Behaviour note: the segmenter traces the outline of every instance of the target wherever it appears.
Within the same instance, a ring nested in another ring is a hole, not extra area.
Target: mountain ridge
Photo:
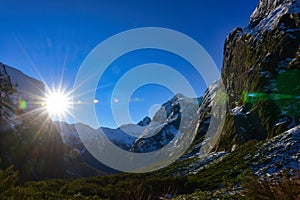
[[[1,112],[10,111],[5,114],[1,113],[0,140],[1,144],[0,155],[1,158],[0,163],[1,168],[7,167],[10,165],[14,165],[21,173],[20,177],[22,181],[31,180],[37,180],[47,178],[60,177],[64,177],[65,167],[63,161],[64,152],[63,151],[64,147],[60,136],[48,115],[44,112],[41,104],[40,104],[43,92],[37,96],[36,87],[45,85],[43,83],[28,76],[19,71],[1,63],[0,68],[5,69],[0,71],[0,75],[1,97],[4,93],[5,99],[1,98]],[[22,90],[18,90],[18,86],[11,82],[18,79],[19,84],[23,86]],[[38,83],[34,88],[31,84],[33,83]],[[38,98],[38,102],[36,103],[36,98]]]

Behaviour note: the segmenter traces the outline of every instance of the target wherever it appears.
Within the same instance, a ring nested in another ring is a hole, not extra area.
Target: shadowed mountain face
[[[224,149],[229,150],[236,144],[241,144],[251,139],[264,139],[281,133],[299,124],[300,110],[300,46],[300,1],[292,0],[278,0],[274,1],[262,0],[252,15],[248,27],[244,28],[237,28],[227,37],[224,48],[224,57],[222,73],[222,79],[228,95],[230,112],[227,115],[222,138],[218,146],[219,149]]]
[[[44,110],[37,106],[29,103],[33,103],[33,96],[35,97],[44,98],[36,93],[44,94],[39,90],[43,90],[43,83],[27,76],[19,71],[4,65],[0,63],[0,69],[1,101],[0,108],[1,112],[0,131],[0,164],[1,168],[5,168],[13,164],[20,172],[21,180],[50,178],[55,177],[64,177],[64,172],[65,172],[63,159],[64,151],[62,140],[54,125]],[[14,84],[12,84],[12,80],[18,80]],[[29,107],[26,106],[26,102],[28,102]],[[37,92],[37,87],[41,87],[39,89]],[[19,88],[20,84],[21,91]]]
[[[1,63],[0,64],[0,113],[0,124],[1,128],[0,130],[4,130],[8,125],[9,124],[9,120],[13,115],[15,108],[15,106],[12,99],[13,98],[14,90],[9,76],[7,73],[6,67]]]

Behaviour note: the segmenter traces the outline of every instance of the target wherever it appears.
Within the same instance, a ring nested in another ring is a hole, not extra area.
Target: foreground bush
[[[282,178],[278,181],[265,179],[258,179],[255,175],[251,175],[244,179],[242,183],[244,189],[244,193],[247,199],[251,199],[256,200],[260,199],[269,200],[299,200],[300,198],[300,170],[297,174],[291,178],[289,174],[285,173]]]
[[[0,170],[0,195],[5,193],[15,187],[17,183],[18,179],[18,171],[14,171],[14,167],[12,166],[11,166],[4,170]]]

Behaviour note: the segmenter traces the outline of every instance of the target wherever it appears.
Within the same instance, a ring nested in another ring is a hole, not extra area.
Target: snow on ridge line
[[[243,108],[243,106],[236,106],[236,107],[230,110],[231,114],[233,115],[237,115],[242,114]]]
[[[19,70],[9,66],[2,64],[5,66],[7,73],[10,77],[12,84],[14,88],[17,92],[16,101],[20,101],[22,99],[26,101],[26,107],[28,110],[32,110],[41,107],[41,103],[44,99],[45,95],[45,88],[44,83],[38,80],[28,76]]]
[[[297,126],[290,129],[285,132],[287,134],[300,134],[300,125]]]
[[[148,127],[146,126],[141,126],[134,124],[126,124],[119,127],[119,129],[120,129],[124,132],[136,137],[139,137],[142,132]]]
[[[255,26],[251,28],[254,33],[261,31],[259,30],[273,30],[275,26],[276,28],[278,25],[279,21],[280,17],[281,17],[286,14],[299,13],[300,11],[300,0],[279,0],[271,1],[261,0],[259,4],[256,8],[254,12],[252,14],[250,18],[250,26],[254,25]]]
[[[88,132],[92,133],[96,135],[102,134],[102,131],[107,137],[107,138],[111,140],[119,143],[123,143],[125,145],[130,146],[136,138],[132,136],[125,134],[124,130],[118,128],[118,129],[103,128],[99,129],[94,129],[84,124],[79,123],[77,124],[69,124],[66,122],[61,122],[57,121],[53,123],[55,124],[58,131],[63,139],[64,144],[70,145],[70,144],[76,140],[76,141],[80,141],[80,137],[79,137],[77,128],[82,132]]]

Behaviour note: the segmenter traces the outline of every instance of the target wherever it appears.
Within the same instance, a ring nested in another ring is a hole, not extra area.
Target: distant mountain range
[[[115,129],[101,128],[110,141],[124,150],[139,153],[151,152],[159,149],[172,141],[176,134],[183,134],[193,127],[197,127],[197,133],[191,146],[185,154],[181,155],[178,162],[191,158],[199,158],[198,162],[191,163],[189,167],[176,171],[181,175],[197,173],[207,164],[235,151],[250,140],[260,140],[265,141],[265,145],[258,149],[255,155],[245,159],[252,163],[251,168],[260,175],[280,173],[285,168],[293,170],[299,168],[297,164],[300,159],[299,148],[300,100],[300,0],[261,0],[258,6],[250,18],[250,22],[246,28],[236,28],[226,39],[224,47],[224,58],[221,79],[212,84],[201,98],[193,99],[178,94],[162,105],[161,109],[154,115],[153,119],[146,117],[137,124],[128,124]],[[82,143],[75,127],[79,126],[81,130],[101,134],[100,132],[84,124],[71,125],[64,122],[52,122],[46,114],[41,116],[36,112],[31,112],[42,105],[32,103],[38,101],[37,96],[43,96],[44,87],[43,83],[27,76],[21,72],[4,64],[0,64],[0,89],[1,95],[0,106],[0,114],[1,169],[13,163],[24,175],[24,179],[35,179],[51,177],[74,177],[93,176],[105,173],[115,173],[119,172],[98,162],[86,149]],[[208,128],[212,118],[217,120],[225,119],[225,123],[221,127]],[[196,113],[192,120],[184,119],[182,113]],[[227,112],[223,112],[218,106],[225,103],[227,107]],[[220,90],[222,83],[226,89],[225,93]],[[22,105],[22,100],[26,101],[26,106]],[[181,121],[182,129],[178,128]],[[179,105],[185,105],[184,109]]]

